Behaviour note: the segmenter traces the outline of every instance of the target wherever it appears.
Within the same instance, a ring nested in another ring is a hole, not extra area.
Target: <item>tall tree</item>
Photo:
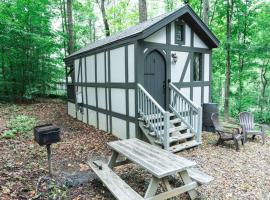
[[[106,13],[105,6],[105,0],[97,0],[97,2],[101,11],[102,15],[102,17],[105,29],[105,34],[106,36],[110,36],[110,29]]]
[[[230,90],[231,72],[231,48],[232,30],[232,20],[233,12],[234,0],[227,0],[226,11],[226,28],[227,26],[226,33],[226,73],[225,88],[225,92],[224,111],[224,116],[225,120],[228,120],[229,114],[229,106]]]
[[[202,17],[203,21],[207,26],[209,23],[209,0],[202,0]]]
[[[142,22],[147,20],[147,5],[146,0],[139,0],[139,21]]]
[[[74,30],[73,25],[72,4],[72,0],[67,0],[67,23],[68,39],[68,54],[70,54],[74,52]]]

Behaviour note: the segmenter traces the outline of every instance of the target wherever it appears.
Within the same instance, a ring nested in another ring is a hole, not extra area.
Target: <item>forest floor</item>
[[[87,165],[88,159],[94,156],[108,157],[111,152],[105,143],[117,139],[111,135],[87,125],[68,116],[65,102],[57,100],[48,100],[37,103],[17,105],[4,104],[0,104],[0,136],[7,128],[8,122],[12,116],[21,115],[33,116],[37,119],[39,124],[48,123],[53,123],[61,127],[62,136],[62,141],[56,144],[52,145],[53,156],[52,157],[54,177],[57,177],[54,185],[51,183],[49,197],[44,192],[44,196],[40,196],[34,191],[39,177],[47,174],[47,160],[45,148],[38,145],[33,141],[32,133],[27,136],[19,135],[10,139],[0,138],[0,199],[45,199],[49,198],[54,199],[71,199],[75,200],[86,199],[114,199],[110,193],[95,177]],[[198,148],[178,153],[180,155],[197,162],[198,166],[205,172],[215,178],[210,184],[199,187],[199,191],[202,199],[231,199],[270,199],[270,137],[267,138],[265,145],[261,145],[259,140],[251,141],[242,146],[239,152],[235,152],[232,142],[225,146],[214,146],[217,138],[214,134],[208,133],[203,134],[203,144]],[[150,177],[148,173],[132,163],[124,167],[119,167],[116,171],[134,190],[143,195],[149,183]],[[187,195],[182,195],[181,199],[188,199]],[[45,191],[46,185],[42,184],[41,189]]]

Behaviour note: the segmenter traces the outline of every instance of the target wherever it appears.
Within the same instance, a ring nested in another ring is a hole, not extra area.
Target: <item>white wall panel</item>
[[[204,81],[209,81],[210,79],[210,54],[204,54]]]
[[[205,43],[198,37],[196,33],[194,33],[194,47],[203,48],[208,48],[206,44],[205,46]]]
[[[86,95],[86,88],[84,87],[82,87],[82,91],[83,103],[86,104],[86,98],[87,100]]]
[[[175,22],[172,22],[171,25],[171,44],[174,45],[175,43]]]
[[[87,89],[88,101],[88,105],[95,106],[96,106],[96,92],[94,87],[88,87]]]
[[[96,55],[97,61],[97,82],[102,83],[106,82],[105,81],[105,61],[104,52],[100,53]]]
[[[135,123],[129,122],[129,134],[130,138],[136,138],[136,134]]]
[[[166,29],[165,27],[156,32],[151,35],[145,39],[143,40],[148,42],[159,43],[166,44]]]
[[[123,47],[119,47],[121,48],[114,49],[110,51],[110,68],[111,78],[111,82],[125,82],[125,48]]]
[[[106,114],[100,113],[98,113],[99,117],[99,129],[106,131],[107,131],[107,126],[106,121],[107,123]]]
[[[93,55],[91,56],[86,57],[86,64],[87,82],[91,82],[91,83],[95,82],[95,58]]]
[[[135,117],[135,90],[133,89],[129,89],[129,116]]]
[[[209,103],[209,86],[205,86],[204,89],[204,101],[202,102],[206,103]]]
[[[68,105],[68,114],[74,118],[76,117],[76,111],[75,104],[73,103],[68,102],[67,107]]]
[[[179,52],[173,51],[172,54],[175,53],[176,53],[176,54],[178,58],[177,62],[175,64],[171,63],[171,81],[174,82],[179,82],[184,68],[184,66],[188,57],[189,52]]]
[[[190,73],[191,67],[191,63],[189,62],[186,72],[184,77],[183,82],[190,82]]]
[[[84,107],[83,109],[82,120],[84,123],[87,123],[87,108]]]
[[[108,82],[108,51],[106,51],[106,66],[105,64],[106,72],[106,82]]]
[[[190,88],[182,88],[180,89],[181,91],[185,96],[186,97],[190,99]]]
[[[83,76],[81,78],[82,82],[85,82],[86,79],[85,74],[86,76],[85,72],[86,74],[85,65],[85,58],[82,58],[81,66],[82,64],[81,68],[81,72],[80,76]]]
[[[105,88],[97,88],[98,98],[98,107],[104,109],[106,109],[106,99],[105,92]]]
[[[201,87],[194,87],[193,90],[193,101],[197,106],[201,106]]]
[[[134,44],[130,45],[128,47],[128,82],[134,82],[135,80],[135,67],[134,69],[135,64],[135,60],[134,56],[135,58],[134,49]]]
[[[107,109],[109,109],[109,89],[106,89],[107,97]]]
[[[79,68],[79,59],[76,59],[74,62],[75,77],[75,82],[80,82],[80,75],[78,78]]]
[[[182,46],[191,46],[191,30],[190,25],[189,27],[186,23],[185,28],[185,45]]]
[[[97,127],[97,116],[96,111],[95,111],[88,109],[88,124],[90,125],[94,125],[92,126]]]
[[[122,114],[126,114],[126,99],[125,90],[123,89],[113,89],[112,87],[111,92],[111,104],[112,108],[111,106],[113,112],[121,113]]]
[[[126,121],[118,118],[112,117],[112,131],[113,135],[114,135],[119,138],[122,139],[126,139],[126,134],[127,136],[126,129]]]
[[[80,111],[79,113],[79,110],[77,110],[77,119],[80,121],[84,120],[83,119],[83,115]]]

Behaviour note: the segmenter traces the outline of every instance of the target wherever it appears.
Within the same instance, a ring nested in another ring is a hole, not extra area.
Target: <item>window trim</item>
[[[175,30],[174,32],[175,44],[181,45],[185,44],[185,30],[186,32],[185,28],[186,30],[185,25],[185,23],[179,20],[178,20],[174,22],[174,30]],[[182,33],[181,36],[181,40],[179,40],[181,41],[177,40],[176,32],[177,28],[175,27],[179,26],[182,27],[182,31],[181,29]]]

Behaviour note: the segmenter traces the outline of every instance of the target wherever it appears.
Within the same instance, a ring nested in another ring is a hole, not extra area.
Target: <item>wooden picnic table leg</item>
[[[193,182],[190,177],[187,171],[186,170],[179,173],[184,183],[184,184],[188,184],[192,182]],[[189,191],[188,192],[188,193],[191,199],[196,199],[198,196],[198,194],[196,190],[194,189]]]
[[[153,176],[150,181],[149,185],[145,194],[144,198],[148,198],[154,196],[156,192],[159,185],[160,179],[154,176]]]
[[[108,163],[108,167],[112,169],[114,166],[116,162],[117,158],[119,154],[119,153],[113,150],[112,155]]]

